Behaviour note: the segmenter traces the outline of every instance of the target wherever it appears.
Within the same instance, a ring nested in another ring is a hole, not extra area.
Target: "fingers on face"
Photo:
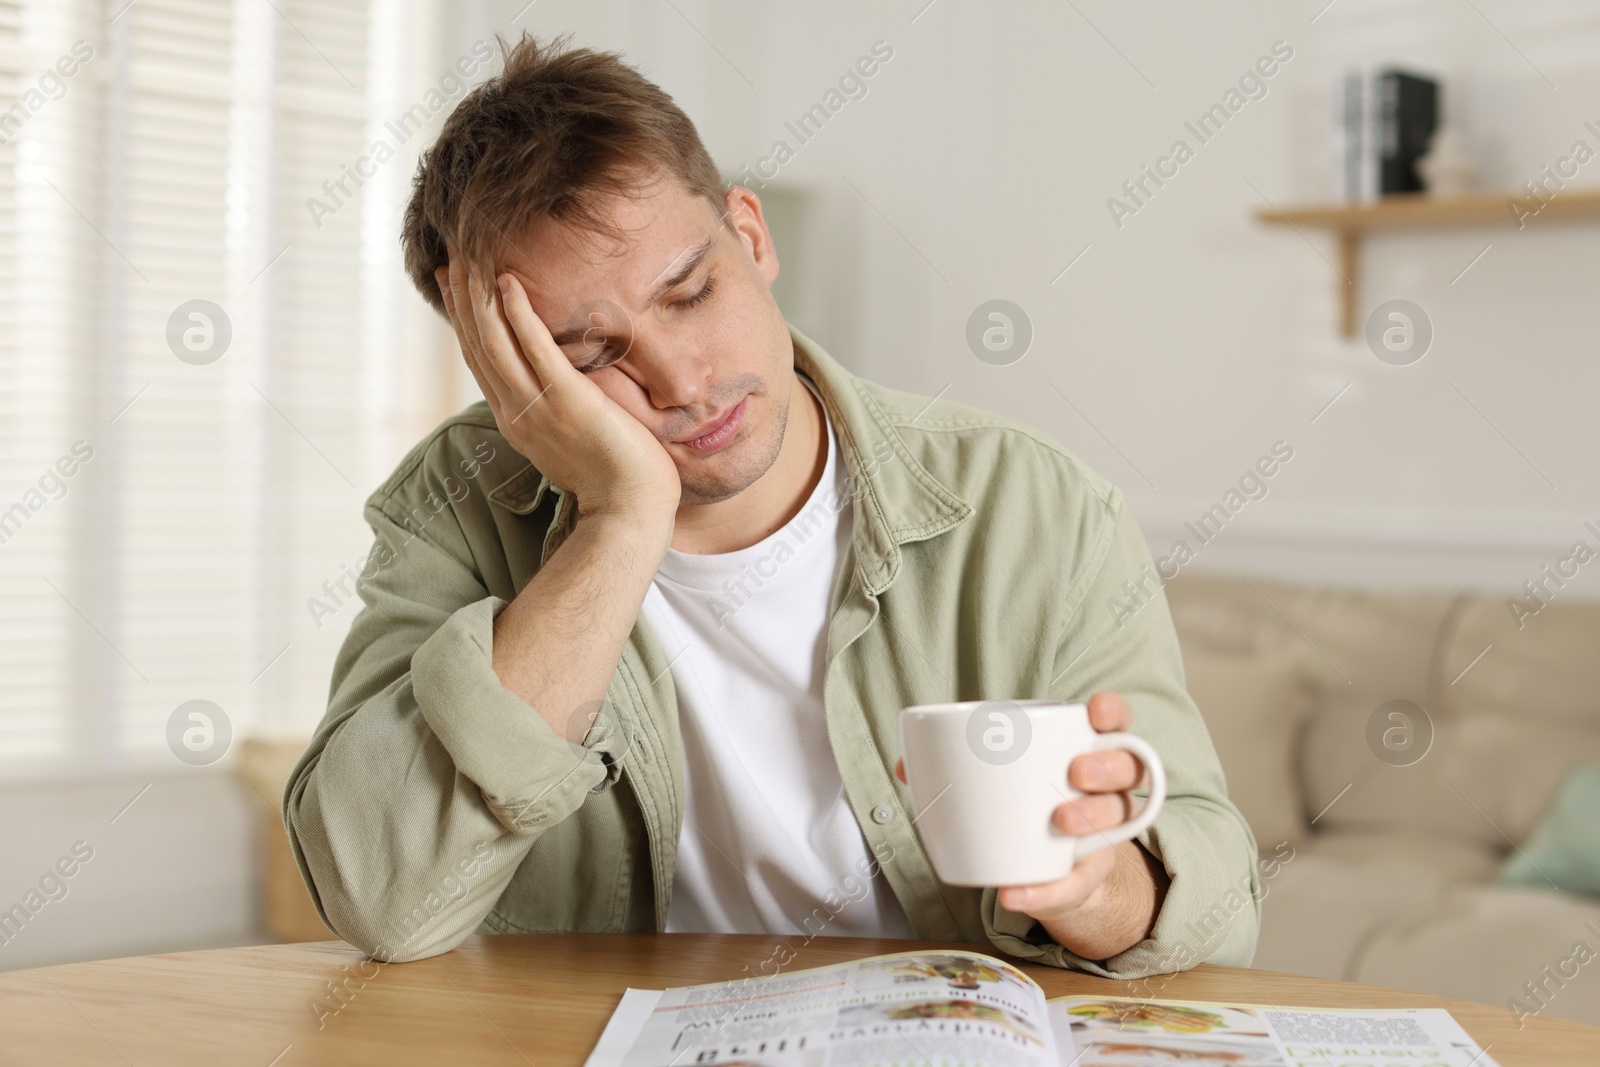
[[[434,270],[436,282],[468,367],[492,407],[521,405],[524,410],[565,374],[578,373],[554,342],[547,326],[533,309],[522,282],[509,272],[492,279],[482,275],[475,264],[459,253],[453,241],[446,239],[448,261]],[[499,284],[501,277],[507,282],[503,291]]]
[[[465,259],[447,242],[450,253],[447,269],[449,293],[446,301],[464,358],[478,383],[481,390],[493,408],[504,390],[503,381],[490,364],[484,352],[478,326],[476,303],[472,294],[471,271]]]
[[[453,320],[454,316],[453,303],[453,295],[450,288],[450,280],[448,263],[436,268],[434,275],[447,315]]]
[[[526,291],[520,280],[510,273],[502,275],[506,283],[501,302],[504,313],[525,358],[541,388],[555,384],[567,372],[577,374],[576,369],[556,346],[548,328],[532,307]]]
[[[459,281],[457,268],[459,261],[458,257],[435,270],[435,277],[440,287],[442,301],[461,350],[463,359],[484,397],[493,405],[496,393],[484,371],[463,321],[470,309],[457,299]]]
[[[530,399],[539,392],[540,387],[532,368],[515,338],[496,282],[473,271],[471,282],[476,302],[481,300],[479,315],[479,331],[486,359],[508,388],[510,396]]]
[[[459,316],[463,331],[467,337],[480,370],[490,382],[503,403],[512,391],[502,362],[489,343],[490,337],[486,335],[497,313],[491,307],[475,265],[467,264],[458,270],[462,280],[458,292],[458,307],[466,307],[467,314]],[[452,272],[456,273],[458,268],[452,266]]]

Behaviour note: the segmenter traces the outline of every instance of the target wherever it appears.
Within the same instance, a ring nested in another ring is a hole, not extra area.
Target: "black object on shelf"
[[[1415,164],[1427,151],[1438,122],[1438,84],[1434,80],[1395,69],[1379,71],[1379,114],[1378,190],[1380,195],[1423,191],[1424,186]]]
[[[1335,187],[1338,200],[1369,201],[1385,195],[1421,192],[1424,186],[1415,164],[1425,154],[1439,122],[1439,87],[1435,79],[1391,67],[1347,70],[1336,82],[1333,88],[1333,130],[1335,149]]]

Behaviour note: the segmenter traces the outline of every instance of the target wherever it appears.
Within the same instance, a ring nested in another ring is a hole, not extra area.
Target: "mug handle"
[[[1150,780],[1150,792],[1138,814],[1124,823],[1106,831],[1098,831],[1078,837],[1074,855],[1076,860],[1135,837],[1149,827],[1161,810],[1166,796],[1167,783],[1163,764],[1152,746],[1141,738],[1131,734],[1116,732],[1097,735],[1090,751],[1124,748],[1139,758]]]

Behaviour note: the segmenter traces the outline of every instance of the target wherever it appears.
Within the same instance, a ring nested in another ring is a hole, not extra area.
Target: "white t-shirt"
[[[827,735],[823,697],[828,612],[833,587],[850,538],[852,512],[832,425],[827,426],[827,463],[818,484],[793,520],[757,544],[725,554],[692,554],[668,550],[641,608],[669,659],[677,696],[684,757],[685,805],[666,931],[912,937],[915,933],[873,859],[848,804]]]

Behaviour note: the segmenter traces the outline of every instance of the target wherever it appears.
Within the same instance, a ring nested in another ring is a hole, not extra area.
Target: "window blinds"
[[[13,132],[0,113],[0,582],[0,763],[22,773],[67,774],[168,763],[166,720],[187,700],[211,700],[231,719],[233,732],[307,733],[322,713],[333,657],[356,607],[316,620],[305,603],[371,547],[360,504],[414,440],[435,422],[453,348],[405,278],[399,260],[398,223],[420,137],[329,215],[307,205],[369,149],[375,131],[427,82],[424,4],[370,0],[0,0],[0,111],[11,107],[79,41],[93,56]],[[93,453],[69,478],[52,479],[35,511],[28,493],[78,442]]]

